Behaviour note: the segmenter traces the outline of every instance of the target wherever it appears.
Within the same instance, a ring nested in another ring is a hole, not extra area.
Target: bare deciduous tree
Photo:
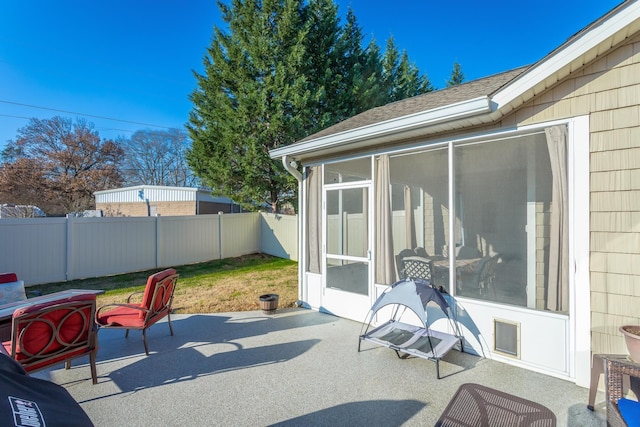
[[[0,166],[0,202],[20,204],[37,205],[49,215],[57,215],[94,208],[93,192],[120,186],[122,181],[118,166],[124,155],[123,150],[113,140],[101,140],[92,124],[78,118],[75,123],[70,119],[57,116],[50,119],[31,119],[27,125],[19,130],[17,138],[11,141],[2,153],[2,162]]]
[[[196,184],[195,178],[188,166],[185,157],[185,153],[188,146],[188,137],[185,131],[178,129],[171,129],[167,131],[141,130],[134,133],[131,139],[120,139],[119,142],[125,151],[125,160],[122,168],[127,184],[135,185],[192,186]]]

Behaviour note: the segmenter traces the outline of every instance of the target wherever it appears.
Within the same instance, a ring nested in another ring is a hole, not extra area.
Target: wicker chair
[[[604,364],[606,384],[605,387],[607,410],[607,425],[611,427],[626,427],[627,425],[623,419],[618,408],[618,400],[624,397],[623,384],[623,377],[626,375],[633,377],[640,378],[640,365],[629,360],[625,357],[613,356],[614,357],[603,356]]]
[[[430,284],[433,284],[434,270],[433,263],[431,260],[417,256],[409,256],[402,259],[402,265],[403,279],[423,279],[429,281]]]
[[[482,258],[476,265],[475,269],[472,273],[462,272],[462,279],[465,284],[465,288],[476,290],[482,296],[490,287],[495,301],[497,298],[495,287],[495,273],[496,267],[501,258],[501,254],[495,254],[495,255]]]
[[[399,280],[402,280],[406,278],[404,272],[403,259],[407,257],[416,257],[416,252],[412,249],[402,249],[396,257],[396,265],[398,277]]]

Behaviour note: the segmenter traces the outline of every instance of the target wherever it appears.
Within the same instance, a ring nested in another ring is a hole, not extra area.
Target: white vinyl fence
[[[298,260],[297,216],[286,216],[261,213],[228,214],[164,217],[86,218],[44,218],[0,219],[0,272],[15,272],[26,285],[31,285],[110,275],[183,265],[261,252],[283,258]]]

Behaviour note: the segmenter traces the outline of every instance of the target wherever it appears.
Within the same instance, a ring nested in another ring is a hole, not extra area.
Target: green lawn
[[[206,313],[259,310],[259,296],[268,293],[279,294],[279,308],[293,307],[298,299],[298,262],[278,258],[262,254],[255,254],[244,256],[175,267],[180,276],[174,296],[174,313]],[[133,292],[143,290],[148,276],[160,270],[160,268],[148,271],[32,286],[26,288],[28,292],[39,292],[46,294],[68,289],[104,289],[106,294],[98,296],[98,306],[115,302],[125,302],[127,296]]]

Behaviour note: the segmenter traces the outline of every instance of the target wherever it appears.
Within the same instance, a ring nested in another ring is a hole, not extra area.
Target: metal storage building
[[[174,216],[225,213],[241,213],[241,207],[228,198],[213,196],[210,190],[188,187],[176,187],[145,185],[128,187],[94,192],[97,210],[102,210],[104,216],[118,217],[127,216]]]

